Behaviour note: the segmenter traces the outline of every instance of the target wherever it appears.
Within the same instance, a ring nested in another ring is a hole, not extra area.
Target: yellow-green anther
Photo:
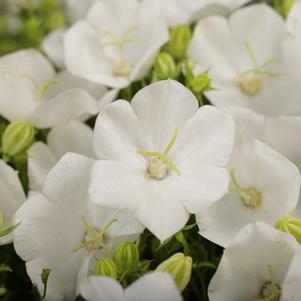
[[[4,155],[9,156],[13,156],[18,154],[28,149],[34,141],[35,132],[35,128],[30,122],[26,121],[15,121],[7,126],[3,134],[2,139],[2,151]]]
[[[235,172],[234,168],[230,170],[230,175],[233,185],[234,186],[229,189],[230,192],[238,193],[239,194],[244,205],[249,208],[255,210],[261,205],[262,199],[261,193],[254,188],[253,187],[245,188],[241,186],[238,182],[236,178]]]
[[[117,279],[117,268],[115,262],[111,259],[105,259],[97,261],[95,271],[97,276],[101,276],[108,277],[115,279]]]
[[[186,56],[187,49],[191,39],[192,34],[191,32],[191,28],[187,25],[181,25],[176,27],[171,30],[170,39],[169,44],[168,42],[167,48],[168,52],[177,60],[181,60],[185,58]]]
[[[178,136],[179,132],[179,129],[176,129],[165,150],[163,153],[159,152],[147,152],[142,150],[138,150],[137,153],[143,156],[147,157],[151,157],[150,164],[145,173],[146,177],[157,180],[161,180],[165,178],[168,174],[170,170],[175,172],[178,176],[181,174],[171,159],[167,156],[170,151],[174,145]]]
[[[189,282],[191,277],[192,265],[193,262],[191,257],[187,256],[186,256],[182,253],[176,253],[168,259],[160,264],[156,269],[156,271],[161,271],[166,272],[170,274],[174,280],[178,288],[181,292],[186,288]]]
[[[115,254],[115,261],[117,268],[118,274],[121,275],[129,274],[135,271],[138,266],[139,262],[139,251],[136,245],[130,242],[121,242],[116,249]]]
[[[284,217],[276,223],[275,227],[279,230],[284,232],[289,233],[294,236],[297,241],[301,244],[301,220],[293,217],[289,215],[287,215]]]
[[[85,230],[85,241],[74,249],[73,251],[76,252],[80,251],[82,249],[86,248],[89,252],[93,252],[97,250],[105,248],[104,237],[104,236],[113,223],[114,223],[118,220],[114,219],[107,223],[102,229],[98,229],[93,227],[89,225],[85,218],[84,216],[81,220],[84,226]]]
[[[255,301],[278,301],[280,300],[281,292],[281,287],[277,284],[273,270],[272,266],[270,265],[267,266],[267,267],[269,278],[270,279],[266,282],[264,284],[261,288],[260,293],[260,298]]]
[[[164,80],[170,78],[176,78],[177,74],[177,69],[176,64],[173,58],[169,53],[165,52],[161,52],[157,57],[155,62],[154,69],[154,78],[157,80]]]
[[[45,94],[54,86],[60,83],[58,80],[53,80],[51,81],[50,81],[39,86],[36,93],[37,97],[38,100],[42,100]]]

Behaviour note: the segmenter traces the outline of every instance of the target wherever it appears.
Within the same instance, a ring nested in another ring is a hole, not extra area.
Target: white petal
[[[99,160],[94,163],[91,173],[91,181],[89,191],[92,201],[102,206],[112,208],[119,209],[117,210],[127,209],[133,212],[137,209],[138,203],[141,199],[146,197],[145,192],[145,188],[147,181],[144,176],[144,171],[145,167],[143,164],[129,165],[122,163],[110,161],[105,161]]]
[[[174,282],[168,274],[164,273],[157,272],[153,272],[146,275],[141,278],[135,282],[125,290],[125,296],[126,301],[140,301],[143,297],[143,301],[181,301],[182,298]]]
[[[192,117],[198,108],[198,104],[194,95],[180,83],[172,80],[167,80],[152,84],[139,91],[134,97],[131,103],[132,107],[138,118],[140,127],[143,134],[147,139],[144,146],[144,151],[164,151],[174,132],[177,128],[181,129],[190,117]]]
[[[43,268],[51,268],[51,273],[48,281],[47,300],[60,300],[73,299],[75,295],[76,280],[82,261],[82,252],[73,252],[74,248],[81,244],[84,236],[84,228],[80,220],[82,215],[76,211],[74,205],[71,201],[70,205],[56,205],[46,199],[43,195],[37,194],[25,202],[16,215],[16,221],[20,221],[21,223],[14,232],[14,244],[16,251],[21,258],[26,261],[27,271],[33,283],[37,284],[41,293],[43,290],[43,285],[41,281],[41,273]]]
[[[88,118],[89,116],[97,114],[98,110],[96,101],[86,92],[82,90],[77,89],[73,89],[62,93],[57,96],[53,99],[44,102],[36,109],[32,118],[32,122],[39,128],[45,128],[52,127],[60,123],[68,121],[74,119],[84,118]]]
[[[118,93],[119,95],[119,90],[117,89],[112,89],[108,91],[99,99],[98,103],[99,111],[102,111],[105,107],[107,105],[117,99]]]
[[[182,203],[176,199],[172,198],[178,191],[171,191],[171,189],[175,187],[169,187],[163,183],[148,180],[144,186],[144,196],[136,199],[139,201],[139,205],[135,213],[135,215],[142,224],[147,228],[162,242],[178,232],[183,228],[188,221],[189,217],[188,211],[184,207]]]
[[[95,157],[92,140],[93,138],[93,132],[91,128],[85,124],[77,121],[71,121],[64,124],[54,127],[49,133],[47,139],[48,144],[58,159],[68,152],[78,153],[84,155],[88,157]]]
[[[136,156],[138,150],[142,148],[139,139],[139,126],[137,118],[130,105],[127,101],[122,100],[118,100],[104,108],[102,112],[97,119],[94,130],[94,148],[98,158],[104,159],[119,160],[127,162],[132,160],[137,161],[138,155]]]
[[[169,196],[168,199],[181,204],[191,213],[197,213],[201,212],[225,195],[228,190],[229,176],[226,169],[212,166],[199,165],[192,161],[190,162],[185,162],[186,165],[178,165],[181,175],[169,176],[164,183],[166,190]]]
[[[95,30],[85,21],[79,21],[69,29],[65,35],[64,39],[65,55],[65,62],[68,70],[73,74],[95,82],[118,88],[127,86],[129,83],[127,79],[123,77],[116,77],[112,76],[112,66],[105,58],[102,48],[98,41],[99,39]]]
[[[194,160],[194,164],[204,165],[223,166],[229,161],[232,151],[234,139],[235,128],[233,119],[228,115],[212,106],[203,106],[198,111],[188,122],[180,133],[173,147],[170,152],[170,156],[174,161],[175,164],[184,166],[186,161],[193,162]]]
[[[63,28],[60,28],[53,31],[44,38],[42,45],[43,50],[52,61],[58,68],[64,68],[65,63],[64,60],[63,38],[63,37],[67,29]]]
[[[89,182],[90,178],[90,172],[93,160],[83,156],[76,154],[68,153],[56,164],[46,177],[43,189],[44,194],[52,201],[59,204],[62,203],[71,203],[76,204],[79,208],[83,208],[87,199],[87,195]]]
[[[28,157],[28,168],[29,186],[31,190],[35,190],[40,191],[42,188],[46,176],[53,166],[54,166],[58,159],[49,147],[45,144],[41,142],[37,142],[27,151]]]
[[[32,77],[39,85],[41,85],[50,81],[55,77],[55,73],[54,69],[48,60],[39,52],[33,49],[26,49],[11,53],[1,57],[0,62],[0,71],[14,75],[23,75]],[[20,62],[22,62],[22,68],[20,68]]]
[[[1,160],[0,161],[0,189],[1,193],[0,200],[0,211],[4,218],[4,230],[8,228],[14,224],[12,219],[15,213],[26,199],[22,186],[18,177],[18,173],[12,168]],[[6,236],[0,239],[0,244],[10,243],[12,239],[11,234]]]
[[[80,285],[80,292],[83,297],[88,301],[126,301],[123,289],[119,283],[111,278],[91,276],[85,281]]]
[[[294,0],[294,4],[290,11],[288,16],[287,17],[287,27],[290,32],[297,35],[301,27],[301,1],[299,0],[295,1]]]
[[[35,98],[35,90],[33,85],[29,80],[24,77],[7,74],[0,74],[0,114],[4,117],[10,121],[25,120],[30,120],[31,116],[38,105],[38,104]]]

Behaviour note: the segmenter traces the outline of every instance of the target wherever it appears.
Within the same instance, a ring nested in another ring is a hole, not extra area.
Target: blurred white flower
[[[101,277],[90,277],[80,285],[80,294],[88,301],[141,301],[139,300],[148,301],[181,301],[182,298],[173,280],[167,273],[158,272],[154,272],[146,275],[136,281],[124,290],[119,283],[111,278]]]
[[[0,199],[0,233],[4,235],[4,231],[17,224],[13,222],[13,217],[15,213],[23,203],[26,199],[22,186],[18,177],[18,173],[11,167],[5,163],[0,159],[0,192],[1,190]],[[10,230],[8,234],[0,237],[0,245],[10,243],[12,242],[12,234]]]
[[[301,182],[301,177],[297,167],[283,156],[275,151],[267,145],[253,138],[248,135],[244,135],[241,140],[237,142],[230,161],[227,166],[232,179],[229,188],[229,193],[202,213],[197,215],[197,219],[201,235],[214,242],[226,248],[231,243],[234,236],[247,224],[251,222],[262,221],[273,226],[281,218],[285,215],[294,211],[298,201]]]
[[[26,263],[27,272],[33,283],[37,284],[39,290],[43,292],[43,286],[40,275],[43,268],[50,268],[51,272],[48,282],[47,295],[45,300],[72,300],[76,294],[77,278],[83,264],[92,256],[98,258],[109,255],[111,248],[119,237],[136,239],[143,228],[131,215],[102,208],[92,204],[88,197],[88,186],[93,160],[76,154],[69,153],[62,158],[49,173],[46,179],[41,193],[36,194],[29,198],[17,212],[15,221],[20,223],[14,233],[14,245],[18,254]]]
[[[121,1],[115,0],[109,0],[105,1],[97,1],[89,11],[85,20],[81,20],[75,23],[67,32],[64,38],[65,62],[68,70],[73,74],[95,82],[104,84],[111,87],[120,88],[128,86],[132,82],[141,79],[147,72],[150,68],[158,51],[168,39],[168,30],[166,25],[161,19],[156,7],[151,0],[125,0]]]
[[[295,0],[294,3],[293,7],[292,7],[290,12],[287,17],[287,26],[289,31],[293,34],[299,34],[300,36],[301,24],[301,1],[299,0]]]
[[[288,98],[288,93],[293,94],[297,90],[291,90],[292,86],[286,72],[283,56],[283,42],[288,36],[284,19],[274,10],[265,4],[246,6],[232,14],[229,19],[218,16],[209,17],[199,22],[196,28],[187,54],[199,68],[208,69],[213,89],[205,93],[209,100],[216,106],[221,108],[236,107],[249,108],[257,112],[275,115],[292,112],[296,109],[300,112],[300,106],[292,99]],[[284,96],[288,101],[283,101]]]
[[[224,252],[223,256],[216,273],[211,280],[208,291],[210,301],[268,301],[296,301],[300,300],[301,289],[300,284],[301,278],[300,274],[301,256],[301,249],[293,237],[288,234],[276,230],[270,226],[263,223],[256,223],[245,226],[230,245]]]
[[[93,201],[106,207],[119,208],[126,208],[135,214],[138,220],[143,224],[156,236],[163,241],[182,229],[188,220],[190,213],[201,212],[223,196],[228,191],[229,176],[225,166],[231,155],[234,137],[234,125],[232,119],[226,114],[211,106],[204,106],[198,110],[198,103],[194,95],[180,83],[170,80],[155,83],[146,87],[138,92],[130,103],[123,100],[119,100],[107,106],[97,120],[94,131],[94,148],[96,155],[100,160],[96,161],[92,170],[90,196]]]
[[[95,99],[85,91],[77,88],[73,88],[64,90],[59,87],[61,83],[62,77],[57,77],[55,71],[50,63],[38,52],[34,50],[22,50],[0,57],[0,114],[10,121],[23,120],[30,121],[38,128],[47,128],[52,127],[63,122],[75,119],[85,119],[99,112],[98,105]]]

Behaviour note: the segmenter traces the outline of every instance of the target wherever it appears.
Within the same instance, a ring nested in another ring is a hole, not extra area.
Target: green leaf
[[[3,263],[1,263],[0,266],[0,272],[12,272],[12,269],[7,265]]]
[[[183,231],[188,231],[194,228],[197,224],[198,223],[194,223],[194,224],[184,226],[182,230]]]
[[[46,296],[47,290],[47,285],[49,276],[51,272],[51,269],[47,268],[45,268],[42,270],[41,279],[44,286],[44,289],[42,298],[43,300]]]

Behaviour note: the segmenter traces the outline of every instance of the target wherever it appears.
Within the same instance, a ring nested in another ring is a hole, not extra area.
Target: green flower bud
[[[101,276],[110,277],[114,279],[117,279],[117,269],[116,265],[112,259],[106,259],[102,260],[99,260],[96,264],[96,274],[97,276]]]
[[[186,256],[182,253],[177,253],[162,263],[157,267],[156,271],[160,271],[169,273],[173,278],[178,288],[181,292],[185,289],[189,282],[191,277],[192,265],[192,258],[188,256]]]
[[[195,93],[201,93],[205,91],[207,91],[211,89],[211,81],[206,72],[204,72],[194,77],[189,81],[188,86],[191,91]]]
[[[154,69],[154,76],[156,80],[162,80],[170,78],[175,78],[177,75],[177,70],[175,62],[172,56],[166,52],[161,52],[157,57],[155,62]]]
[[[2,137],[2,151],[4,155],[9,156],[13,156],[20,153],[30,147],[34,140],[35,132],[34,126],[30,122],[24,121],[17,121],[8,125],[5,130]]]
[[[137,267],[139,263],[139,252],[137,247],[135,244],[128,242],[122,242],[117,248],[115,252],[115,262],[117,266],[118,273],[121,275],[133,272]]]
[[[187,49],[191,39],[192,34],[191,31],[190,27],[186,25],[182,25],[177,27],[176,27],[171,30],[171,37],[167,47],[168,48],[168,52],[177,60],[181,60],[185,58],[186,56]]]
[[[301,244],[301,220],[296,218],[294,218],[289,215],[287,215],[277,222],[275,226],[278,230],[288,233],[289,233],[295,237],[297,241]]]
[[[284,17],[286,17],[289,13],[295,1],[293,0],[274,0],[274,5],[277,11]]]

